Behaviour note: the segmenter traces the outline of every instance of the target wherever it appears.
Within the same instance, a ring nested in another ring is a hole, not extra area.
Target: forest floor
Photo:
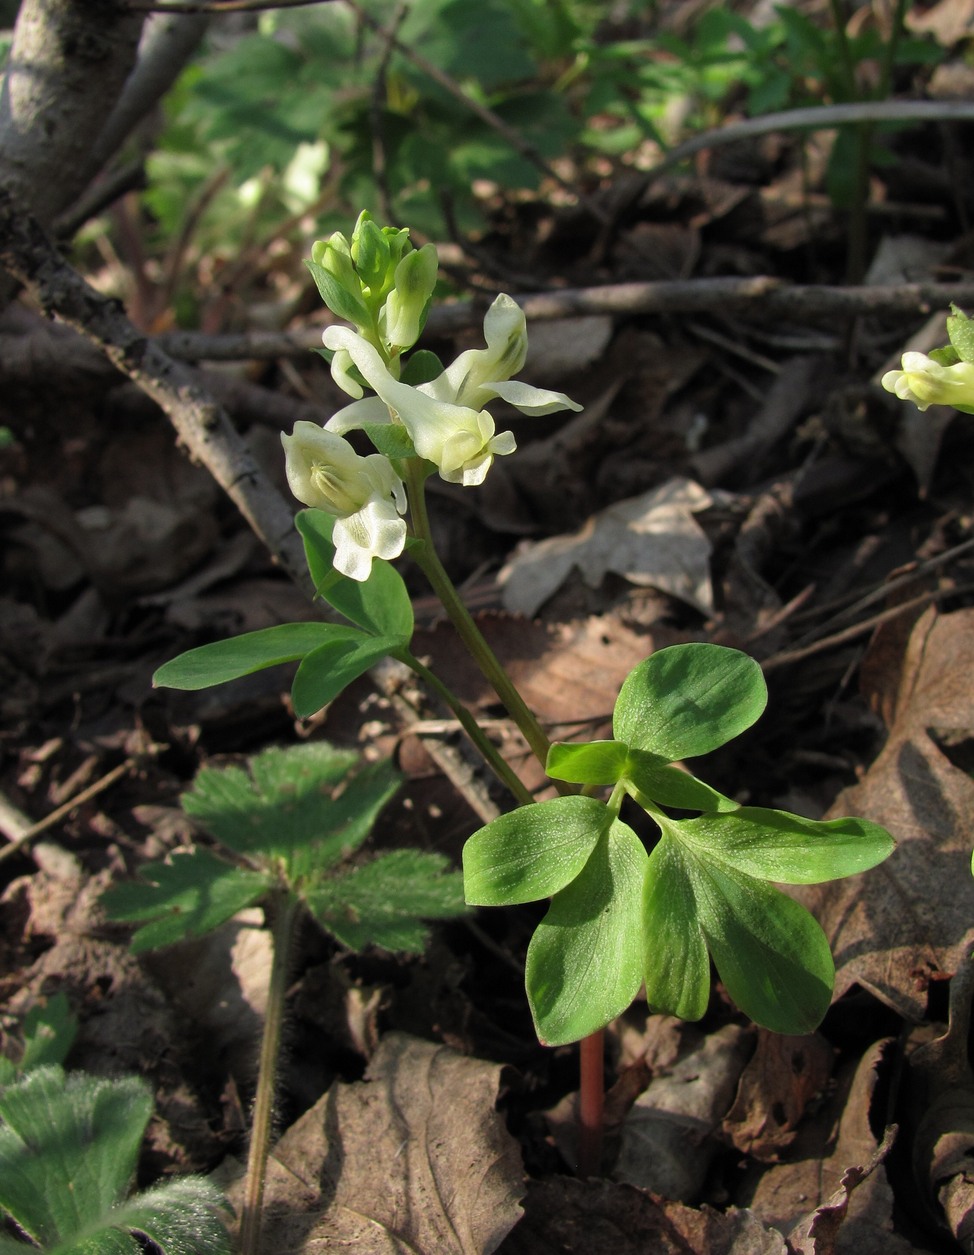
[[[841,883],[795,892],[819,918],[836,952],[837,1000],[818,1031],[782,1039],[745,1023],[716,983],[707,1015],[698,1025],[649,1014],[643,1002],[607,1030],[608,1137],[602,1177],[573,1176],[576,1049],[539,1047],[523,993],[524,950],[541,908],[480,911],[437,926],[424,956],[352,955],[308,928],[294,960],[266,1250],[346,1242],[361,1251],[858,1253],[957,1250],[935,1198],[945,1180],[964,1195],[974,1081],[966,1062],[967,984],[954,980],[953,1045],[930,1045],[946,1031],[950,978],[964,969],[974,918],[974,427],[950,410],[919,413],[877,385],[907,347],[943,343],[945,309],[882,307],[858,315],[798,297],[789,307],[730,296],[691,311],[597,312],[533,322],[530,381],[565,391],[586,407],[579,415],[511,419],[520,450],[496,462],[482,491],[440,488],[432,496],[434,524],[450,572],[492,644],[549,732],[604,736],[616,691],[625,674],[656,647],[714,640],[749,651],[763,665],[771,694],[765,717],[708,764],[707,780],[735,798],[815,816],[856,813],[886,826],[899,843],[887,865]],[[6,840],[55,815],[0,865],[0,1029],[13,1052],[26,1008],[57,991],[67,993],[81,1026],[69,1065],[150,1077],[158,1094],[142,1175],[233,1169],[243,1151],[267,967],[268,935],[251,916],[208,938],[136,960],[126,947],[129,930],[106,921],[97,899],[105,887],[194,839],[178,800],[202,765],[317,738],[392,758],[406,779],[371,840],[371,851],[410,844],[449,856],[482,823],[481,792],[456,766],[457,729],[421,696],[358,682],[315,719],[295,720],[283,667],[198,694],[152,689],[153,670],[188,646],[317,613],[274,565],[209,475],[178,448],[166,417],[68,334],[54,337],[25,305],[0,327],[35,368],[9,381],[0,412],[16,438],[0,451],[0,784]],[[814,188],[828,137],[768,135],[698,157],[690,171],[591,193],[609,212],[611,232],[589,214],[541,203],[500,208],[475,260],[443,251],[486,294],[771,276],[796,286],[846,283],[848,218]],[[874,181],[867,220],[870,258],[865,281],[889,286],[968,279],[973,191],[962,130],[931,125],[891,140],[900,160]],[[341,401],[321,360],[311,355],[220,371],[227,403],[269,475],[284,488],[279,432],[296,416],[323,420]],[[417,654],[432,657],[533,789],[543,778],[495,699],[464,658],[416,573]],[[442,356],[480,343],[479,316],[449,336],[427,337]],[[310,304],[290,330],[324,324]]]

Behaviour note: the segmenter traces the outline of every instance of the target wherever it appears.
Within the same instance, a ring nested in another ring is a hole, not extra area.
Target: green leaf
[[[700,925],[693,883],[677,845],[665,833],[649,857],[643,896],[643,959],[647,1001],[651,1010],[677,1016],[688,1021],[699,1020],[706,1013],[710,991],[710,962],[705,938]]]
[[[550,746],[544,770],[549,777],[573,783],[599,785],[614,785],[624,772],[629,748],[622,742],[610,740],[601,740],[584,743],[555,742]]]
[[[565,888],[582,870],[612,818],[607,807],[597,799],[578,796],[567,796],[521,807],[496,819],[473,834],[465,844],[462,857],[466,900],[471,905],[511,905],[545,898]]]
[[[298,512],[295,522],[303,541],[311,575],[319,594],[350,621],[370,634],[401,639],[405,645],[411,639],[414,625],[411,601],[402,577],[390,563],[374,558],[370,578],[363,582],[352,580],[335,570],[333,564],[335,549],[331,539],[335,519],[323,511],[308,509]]]
[[[952,346],[956,352],[959,360],[967,362],[974,362],[974,321],[956,305],[952,303],[951,307],[952,313],[946,319],[948,335]]]
[[[725,864],[702,864],[695,859],[690,865],[701,925],[719,975],[732,999],[755,1023],[772,1031],[794,1036],[813,1032],[829,1008],[834,981],[834,966],[827,938],[816,921],[805,908],[769,884],[747,876]]]
[[[368,422],[362,424],[362,429],[378,452],[394,460],[417,457],[415,447],[405,426],[400,423],[377,423]]]
[[[0,1055],[0,1086],[8,1084],[21,1074],[42,1066],[63,1063],[77,1035],[78,1018],[72,1013],[66,995],[61,991],[30,1007],[24,1017],[22,1029],[23,1048],[18,1062]]]
[[[215,642],[189,650],[160,667],[153,676],[153,686],[190,690],[199,690],[235,679],[269,667],[298,660],[327,642],[347,639],[360,634],[343,625],[315,622],[285,624],[244,634],[228,640]]]
[[[429,933],[422,921],[453,918],[465,912],[461,876],[448,869],[448,860],[442,855],[411,849],[392,851],[317,886],[306,896],[309,909],[323,928],[351,950],[360,951],[371,945],[395,952],[420,953],[425,947]]]
[[[206,934],[264,896],[275,882],[272,874],[233,866],[218,858],[208,850],[198,847],[191,852],[175,852],[168,862],[150,864],[140,869],[140,881],[119,884],[106,891],[101,900],[110,919],[130,922],[147,921],[133,936],[129,948],[135,954]]]
[[[191,790],[181,798],[184,810],[226,847],[251,858],[285,862],[292,883],[300,877],[320,876],[364,841],[380,812],[399,786],[400,778],[387,760],[364,766],[353,775],[361,760],[356,752],[339,750],[322,740],[288,748],[270,747],[248,761],[248,771],[236,766],[201,769]]]
[[[739,651],[706,643],[693,643],[663,648],[638,665],[624,681],[615,706],[613,729],[615,738],[635,749],[646,750],[670,762],[704,755],[734,738],[755,722],[766,706],[767,692],[761,668],[754,660]]]
[[[340,318],[359,328],[368,327],[371,321],[370,316],[362,301],[347,291],[331,273],[318,263],[310,259],[305,259],[305,264],[312,276],[322,298],[327,307]]]
[[[642,795],[659,805],[688,810],[731,812],[739,809],[739,804],[684,770],[668,764],[662,764],[656,756],[637,750],[631,750],[626,770],[626,777]]]
[[[818,822],[779,810],[745,807],[725,815],[707,814],[699,818],[678,822],[679,840],[694,849],[702,860],[717,860],[758,879],[790,884],[810,884],[837,879],[870,869],[887,858],[894,848],[893,839],[885,829],[871,822],[851,817]]]
[[[327,705],[351,683],[382,658],[394,653],[402,647],[402,641],[396,638],[369,636],[351,628],[346,639],[336,639],[321,646],[304,657],[293,680],[291,692],[295,713],[300,718],[309,717]]]
[[[144,1234],[168,1255],[195,1255],[203,1249],[216,1255],[230,1255],[229,1236],[215,1214],[222,1202],[216,1188],[205,1182],[184,1177],[124,1202],[133,1176],[144,1131],[152,1112],[152,1096],[139,1077],[108,1079],[76,1073],[66,1077],[61,1067],[51,1066],[35,1070],[0,1094],[0,1207],[41,1249],[57,1255],[138,1255],[145,1243],[135,1234]],[[32,1248],[4,1243],[3,1250]]]
[[[411,354],[402,371],[401,381],[413,387],[417,387],[422,384],[433,380],[443,373],[444,368],[442,363],[436,354],[429,350],[422,349],[416,351]]]
[[[606,836],[596,846],[583,870],[567,887],[557,893],[529,945],[526,962],[526,988],[537,1034],[542,1044],[559,1045],[574,1042],[602,1028],[632,1003],[642,980],[640,933],[640,896],[648,859],[644,847],[635,833],[617,819]]]

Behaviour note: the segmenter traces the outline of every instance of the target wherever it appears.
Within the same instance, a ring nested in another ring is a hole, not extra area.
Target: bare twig
[[[99,347],[117,368],[139,385],[168,415],[187,450],[208,469],[238,507],[269,552],[280,562],[294,582],[311,596],[313,592],[303,558],[302,545],[293,525],[293,511],[255,461],[227,415],[184,366],[166,355],[157,342],[146,338],[128,319],[117,303],[96,292],[59,254],[34,219],[6,191],[0,190],[0,264],[26,287],[48,316],[58,316]]]
[[[11,842],[0,850],[0,864],[21,851],[32,839],[58,824],[78,807],[86,803],[107,789],[131,770],[135,763],[134,758],[128,758],[50,813],[43,819],[33,823],[6,799],[0,796],[0,832]]]
[[[974,283],[918,283],[850,287],[797,285],[769,276],[756,276],[625,283],[520,295],[514,297],[530,321],[551,321],[593,314],[628,316],[696,312],[751,312],[769,321],[785,318],[827,322],[854,315],[921,316],[933,310],[947,310],[952,302],[974,305]],[[321,344],[321,328],[309,328],[291,332],[251,332],[211,335],[194,332],[175,332],[159,337],[159,345],[171,356],[186,360],[266,360],[300,356]],[[433,308],[425,330],[426,337],[449,336],[480,323],[489,302],[483,298]]]

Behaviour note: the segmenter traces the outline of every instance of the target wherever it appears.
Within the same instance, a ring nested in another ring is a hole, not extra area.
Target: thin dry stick
[[[595,314],[622,316],[700,312],[756,312],[763,320],[808,319],[834,323],[835,319],[867,314],[917,316],[948,309],[951,303],[974,305],[974,283],[915,283],[845,287],[821,285],[797,285],[768,275],[747,278],[725,277],[684,280],[633,282],[519,295],[514,297],[529,321],[551,321]],[[315,327],[292,332],[253,332],[213,335],[191,332],[174,332],[158,337],[158,345],[172,357],[185,360],[265,360],[300,356],[321,345],[321,328]],[[426,338],[450,335],[476,325],[482,318],[489,302],[477,299],[433,308],[424,331]]]
[[[0,797],[0,832],[9,839],[10,844],[0,850],[0,863],[20,852],[34,838],[58,824],[74,810],[107,789],[131,770],[135,763],[133,757],[127,759],[53,811],[42,820],[32,823],[15,807],[4,798]]]

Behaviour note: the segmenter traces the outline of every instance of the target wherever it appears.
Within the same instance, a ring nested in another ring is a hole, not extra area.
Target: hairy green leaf
[[[303,540],[310,572],[318,593],[332,606],[353,623],[373,635],[400,639],[406,645],[412,635],[414,623],[410,597],[400,574],[390,563],[380,559],[373,559],[371,575],[367,581],[355,581],[336,571],[333,565],[335,548],[331,540],[335,519],[324,511],[306,508],[297,514],[295,521]]]
[[[422,921],[453,918],[465,912],[461,876],[449,868],[448,860],[443,855],[411,849],[402,849],[385,854],[317,885],[306,895],[309,908],[322,927],[350,949],[360,951],[371,945],[395,952],[419,953],[425,948],[429,932]]]
[[[755,661],[739,651],[706,643],[693,643],[662,648],[637,666],[624,681],[615,706],[613,726],[614,737],[635,749],[645,750],[670,762],[703,755],[728,742],[753,724],[764,709],[768,694],[761,669]]]
[[[402,648],[402,642],[396,638],[368,636],[354,629],[349,629],[350,637],[330,641],[313,650],[303,658],[294,679],[291,692],[295,713],[300,718],[310,717],[334,700],[347,686],[380,660]]]
[[[811,884],[840,878],[868,870],[887,858],[894,848],[893,839],[885,829],[866,820],[850,817],[824,821],[809,820],[790,813],[771,809],[745,807],[724,815],[709,814],[679,823],[679,839],[694,849],[702,861],[716,860],[758,879],[791,884]]]
[[[622,742],[610,740],[601,740],[585,743],[554,742],[548,752],[545,770],[549,777],[573,783],[600,785],[614,785],[624,772],[629,748]]]
[[[610,811],[597,799],[578,796],[567,796],[524,806],[499,817],[473,834],[466,842],[463,851],[464,886],[467,902],[472,905],[510,905],[542,899],[562,890],[579,874],[611,820]]]
[[[183,1179],[124,1202],[134,1173],[143,1134],[152,1111],[152,1097],[145,1083],[138,1077],[108,1079],[76,1073],[67,1076],[59,1066],[47,1066],[33,1071],[0,1093],[0,1207],[39,1248],[53,1255],[139,1255],[144,1246],[132,1233],[145,1233],[168,1255],[196,1255],[200,1251],[229,1255],[229,1237],[212,1210],[220,1203],[217,1191],[207,1183]]]
[[[631,1004],[643,979],[640,937],[640,898],[648,857],[636,833],[617,820],[603,839],[599,841],[580,874],[556,895],[528,947],[525,976],[527,993],[539,1041],[550,1046],[574,1042],[602,1028]]]
[[[226,847],[253,859],[284,860],[291,879],[323,873],[363,842],[381,811],[398,787],[401,779],[387,760],[367,765],[353,775],[360,760],[356,751],[340,750],[321,740],[286,748],[270,747],[247,761],[247,770],[236,766],[202,769],[182,802],[184,809]]]
[[[198,690],[230,681],[263,669],[288,662],[298,661],[327,642],[346,641],[361,635],[356,629],[330,623],[309,622],[285,624],[248,633],[227,640],[215,642],[189,650],[161,666],[152,677],[155,687],[169,687],[184,690]]]
[[[110,919],[130,922],[147,921],[133,936],[130,946],[133,953],[139,953],[208,933],[240,911],[261,899],[275,883],[272,874],[234,866],[220,859],[206,849],[198,847],[191,851],[175,852],[167,862],[150,864],[140,869],[140,881],[114,885],[100,898]]]

